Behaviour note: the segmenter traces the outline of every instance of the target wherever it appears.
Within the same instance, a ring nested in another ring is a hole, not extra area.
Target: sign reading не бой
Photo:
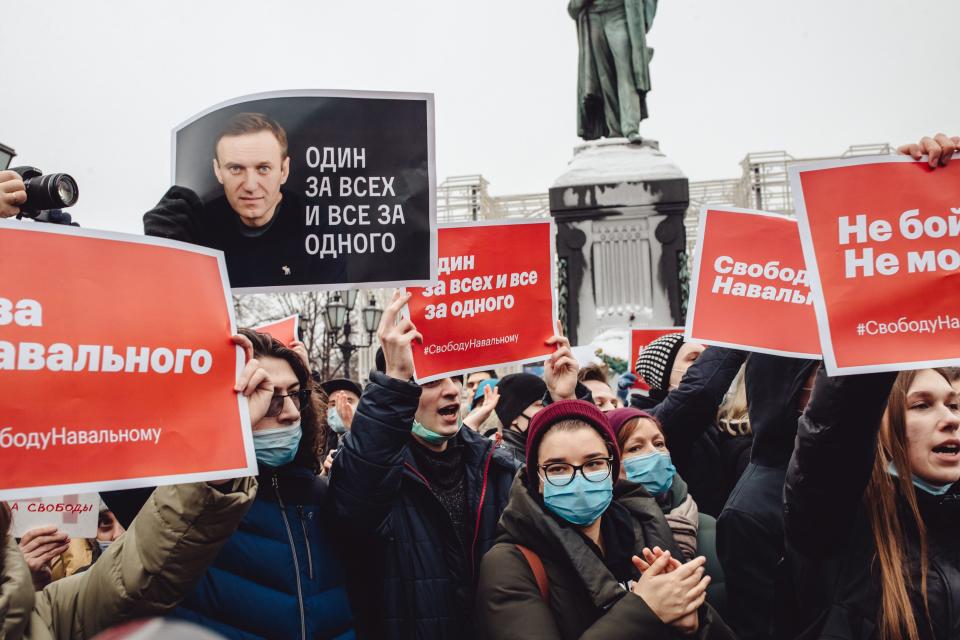
[[[960,314],[957,310],[957,273],[960,267],[960,164],[957,160],[944,167],[931,170],[926,161],[915,161],[907,156],[882,156],[828,161],[790,168],[791,184],[796,204],[801,241],[809,275],[826,369],[830,376],[956,365],[960,362]]]

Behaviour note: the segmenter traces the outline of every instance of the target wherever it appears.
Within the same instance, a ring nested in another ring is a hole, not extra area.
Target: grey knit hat
[[[662,336],[653,341],[642,349],[636,363],[636,370],[648,385],[655,391],[662,392],[668,391],[670,374],[677,355],[684,342],[684,336],[681,332]]]

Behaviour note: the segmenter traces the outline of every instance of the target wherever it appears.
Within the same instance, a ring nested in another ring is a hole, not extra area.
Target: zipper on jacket
[[[464,560],[469,563],[468,570],[472,581],[477,577],[476,561],[476,546],[479,536],[479,527],[486,495],[489,467],[496,449],[502,441],[502,438],[499,433],[493,441],[486,458],[482,480],[481,491],[474,528],[473,540],[467,556],[466,541],[461,541],[460,548],[464,555]],[[428,480],[414,467],[408,463],[404,463],[404,466],[420,479],[436,500],[436,497]],[[446,514],[452,528],[452,519]]]
[[[466,541],[461,540],[456,534],[454,528],[453,521],[450,515],[442,505],[433,490],[429,482],[418,470],[408,463],[404,463],[405,467],[409,470],[422,482],[437,506],[443,514],[446,522],[450,524],[450,528],[453,533],[453,537],[457,539],[457,543],[460,550],[462,559],[464,563],[469,562],[466,545]],[[471,576],[473,575],[471,570]]]
[[[308,564],[308,576],[311,581],[314,579],[311,546],[305,519],[304,511],[302,506],[298,506],[297,508],[303,532],[306,545]]]
[[[279,490],[279,483],[277,475],[273,475],[272,480],[272,484],[280,509],[281,514],[287,533],[294,565],[299,609],[301,632],[301,636],[302,640],[307,640],[305,624],[305,613],[302,588],[299,571],[299,563],[297,555],[292,531]]]
[[[493,455],[500,442],[501,437],[498,433],[487,457],[484,468],[481,493],[479,501],[474,529],[474,535],[470,551],[470,568],[472,580],[476,578],[476,547],[479,536],[479,530],[483,507],[486,495],[489,467],[491,463]]]

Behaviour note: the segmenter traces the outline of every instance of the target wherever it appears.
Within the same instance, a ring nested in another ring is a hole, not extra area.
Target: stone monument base
[[[680,272],[684,263],[685,235],[683,220],[689,201],[688,180],[681,170],[660,150],[656,140],[647,140],[639,144],[616,138],[584,143],[576,147],[566,172],[559,177],[549,191],[551,213],[557,224],[557,252],[562,264],[559,274],[562,316],[573,344],[587,344],[602,333],[646,326],[678,326],[682,325]]]

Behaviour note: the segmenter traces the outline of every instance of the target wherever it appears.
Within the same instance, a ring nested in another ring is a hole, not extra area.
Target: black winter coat
[[[880,585],[874,543],[863,497],[872,469],[879,426],[895,373],[827,378],[821,370],[810,403],[799,424],[795,451],[789,464],[784,494],[784,517],[788,556],[794,569],[798,600],[791,608],[796,614],[785,635],[801,638],[873,639],[879,637]],[[917,490],[920,513],[927,530],[929,571],[928,600],[931,619],[928,627],[919,596],[914,601],[914,611],[921,637],[943,640],[960,638],[960,497],[956,492],[938,498]],[[919,585],[919,543],[904,498],[897,499],[906,539],[904,565],[914,584]]]
[[[352,423],[351,431],[344,437],[332,469],[330,486],[339,514],[361,530],[376,534],[383,544],[382,611],[388,638],[444,639],[449,638],[467,639],[472,637],[472,614],[479,561],[494,543],[497,522],[508,501],[510,487],[517,468],[511,456],[492,441],[464,428],[458,436],[465,447],[464,461],[471,542],[467,549],[460,543],[450,517],[417,467],[410,447],[414,445],[411,430],[420,395],[419,386],[373,371]]]
[[[745,380],[753,442],[750,464],[735,486],[717,522],[717,546],[726,581],[725,619],[742,640],[759,640],[771,637],[775,603],[787,595],[776,591],[777,572],[784,553],[782,496],[787,464],[792,453],[800,411],[798,407],[804,384],[819,362],[762,354],[752,354],[746,365]]]
[[[701,512],[715,517],[719,515],[738,477],[737,451],[744,451],[749,444],[749,436],[731,437],[721,433],[716,425],[717,410],[746,356],[745,352],[719,347],[709,347],[688,370],[677,389],[670,392],[659,403],[635,394],[630,401],[632,405],[655,416],[661,423],[673,461],[678,473],[684,478]]]
[[[297,238],[305,237],[305,229],[301,199],[292,191],[283,190],[283,198],[270,223],[253,238],[223,195],[203,203],[196,193],[185,187],[173,186],[164,195],[160,202],[143,216],[145,234],[188,242],[223,251],[231,285],[235,288],[307,284],[314,282],[307,259]],[[324,274],[335,282],[336,273]]]

